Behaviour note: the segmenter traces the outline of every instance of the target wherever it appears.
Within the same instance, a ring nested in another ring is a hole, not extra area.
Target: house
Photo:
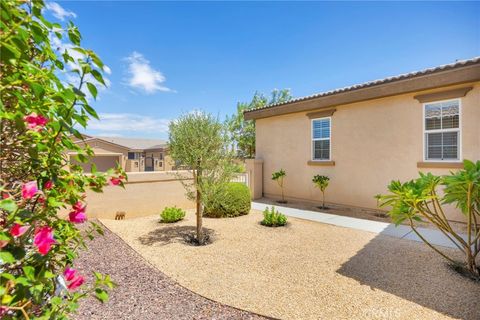
[[[98,171],[105,171],[119,163],[126,172],[163,171],[172,170],[174,166],[167,152],[167,144],[165,140],[115,137],[107,137],[83,135],[84,139],[76,139],[76,143],[81,146],[88,145],[93,149],[95,156],[87,163],[78,163],[83,167],[85,171],[90,171],[91,164],[95,164]],[[72,158],[74,153],[69,153],[72,162],[76,161]]]
[[[435,174],[447,174],[451,171],[462,167],[462,159],[480,160],[480,56],[446,65],[338,89],[244,112],[245,119],[254,119],[256,123],[256,158],[263,163],[263,196],[278,197],[280,193],[278,186],[270,178],[272,173],[282,168],[286,170],[285,189],[286,198],[304,200],[319,200],[320,194],[312,182],[312,177],[317,174],[330,176],[330,185],[326,191],[327,200],[334,203],[373,209],[377,207],[375,195],[388,192],[386,187],[392,179],[407,180],[418,177],[418,171],[431,172]],[[463,220],[457,210],[450,210],[448,217],[453,220]]]

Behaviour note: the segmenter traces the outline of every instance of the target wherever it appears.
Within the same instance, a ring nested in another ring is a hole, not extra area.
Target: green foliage
[[[388,187],[390,194],[377,196],[380,207],[390,207],[389,214],[396,225],[408,220],[413,231],[428,245],[434,250],[452,263],[457,263],[454,259],[431,244],[422,236],[416,228],[416,221],[428,221],[437,227],[444,235],[450,239],[465,256],[464,266],[475,277],[480,278],[480,270],[476,262],[476,257],[480,251],[480,160],[475,163],[465,160],[463,169],[446,176],[436,176],[430,173],[421,173],[419,178],[406,182],[392,181]],[[453,230],[445,215],[443,204],[454,204],[465,215],[467,222],[467,239],[463,239],[458,233]],[[437,189],[440,185],[444,186],[443,192],[439,194]]]
[[[277,227],[286,225],[287,221],[287,217],[284,214],[280,213],[272,206],[270,210],[268,207],[263,211],[263,214],[264,218],[261,222],[262,225],[270,227]]]
[[[204,216],[217,218],[230,217],[235,217],[248,214],[251,208],[250,190],[244,183],[232,182],[226,185],[226,190],[220,194],[220,197],[205,205]]]
[[[170,123],[169,130],[169,151],[171,156],[174,161],[182,164],[190,169],[193,179],[182,179],[180,180],[186,189],[188,198],[196,200],[197,206],[197,241],[203,245],[202,214],[202,205],[213,202],[225,189],[225,185],[233,178],[234,166],[231,153],[228,150],[228,137],[224,125],[216,118],[209,114],[201,112],[193,112],[181,116],[176,120]],[[183,173],[178,173],[181,179]]]
[[[251,101],[247,103],[243,102],[239,102],[237,105],[237,113],[227,118],[226,123],[231,135],[232,142],[236,147],[238,151],[238,156],[244,158],[255,158],[255,121],[251,120],[245,120],[243,114],[245,111],[264,107],[267,105],[285,102],[292,98],[288,89],[281,90],[273,90],[270,99],[256,91]]]
[[[175,207],[166,207],[162,212],[160,215],[162,224],[163,223],[173,223],[182,220],[185,216],[186,213],[183,209]]]
[[[276,181],[279,186],[281,189],[281,195],[282,199],[281,202],[286,202],[284,196],[284,178],[286,177],[286,173],[285,170],[281,169],[279,171],[275,172],[272,173],[272,180]]]
[[[329,184],[329,180],[330,180],[328,176],[319,175],[315,175],[312,180],[312,181],[315,185],[317,187],[321,190],[322,194],[322,208],[326,208],[325,205],[325,191]]]
[[[329,180],[330,180],[328,176],[319,175],[315,175],[312,180],[313,183],[323,192],[325,191],[329,184]]]
[[[89,147],[83,149],[73,142],[74,137],[83,139],[76,127],[85,127],[90,118],[97,118],[96,112],[90,105],[86,90],[96,97],[97,86],[105,83],[102,77],[103,64],[94,52],[81,47],[81,36],[79,30],[71,22],[66,25],[49,22],[42,15],[43,1],[22,1],[8,0],[0,2],[1,31],[0,36],[0,140],[2,144],[0,151],[0,244],[1,251],[0,272],[1,312],[5,318],[62,319],[77,308],[79,299],[91,294],[102,301],[106,301],[106,291],[114,285],[108,276],[99,275],[100,279],[91,286],[82,286],[83,276],[72,268],[80,248],[85,247],[84,235],[89,238],[102,233],[101,227],[92,223],[81,232],[74,223],[81,223],[85,218],[85,196],[88,189],[99,193],[111,178],[119,180],[127,177],[120,168],[104,173],[96,173],[86,176],[79,165],[72,165],[64,155],[70,151],[78,154],[77,159],[82,162],[94,153]],[[67,219],[60,218],[58,213],[61,207],[71,211]],[[70,278],[65,289],[60,280],[69,269]],[[67,49],[60,50],[53,46],[53,42],[62,42]]]

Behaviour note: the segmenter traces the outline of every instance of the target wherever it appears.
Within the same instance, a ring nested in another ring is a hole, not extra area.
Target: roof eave
[[[415,76],[408,78],[345,91],[323,96],[311,98],[262,109],[248,111],[244,113],[245,120],[250,120],[264,118],[298,112],[315,110],[364,101],[420,91],[438,88],[465,83],[480,81],[480,63],[474,64],[436,72],[424,75]]]

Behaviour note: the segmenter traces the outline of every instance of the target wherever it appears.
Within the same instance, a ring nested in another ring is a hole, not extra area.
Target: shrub
[[[325,209],[326,209],[325,204],[325,191],[329,184],[329,177],[327,176],[319,175],[315,175],[312,180],[316,187],[318,187],[322,193],[322,208]]]
[[[270,227],[277,227],[286,225],[287,221],[287,217],[284,214],[280,213],[272,206],[270,210],[268,207],[263,211],[264,218],[261,222],[261,224]]]
[[[103,173],[96,172],[94,165],[91,176],[84,174],[81,166],[70,163],[65,155],[70,151],[76,154],[75,159],[83,163],[94,153],[90,147],[81,148],[72,138],[83,139],[77,128],[85,128],[90,118],[99,118],[90,104],[97,96],[98,86],[106,83],[101,74],[105,66],[94,52],[81,46],[81,34],[73,23],[64,24],[52,23],[43,16],[44,1],[10,1],[0,1],[2,28],[0,35],[1,58],[0,69],[0,139],[1,143],[0,152],[0,319],[66,319],[77,307],[80,299],[92,295],[101,301],[108,300],[107,290],[114,286],[109,276],[95,272],[92,284],[84,284],[85,276],[81,271],[75,269],[75,260],[80,249],[86,246],[85,237],[91,238],[97,233],[103,233],[102,227],[92,222],[87,222],[87,191],[101,192],[105,185],[122,185],[126,176],[120,167]],[[70,211],[65,218],[58,214],[63,209]],[[87,224],[81,231],[76,224]],[[62,42],[61,48],[53,44]]]
[[[161,222],[166,223],[173,223],[182,220],[185,216],[185,212],[183,209],[175,207],[166,207],[164,209],[160,215],[161,219]]]
[[[436,176],[430,173],[426,174],[421,173],[419,178],[406,182],[392,181],[388,187],[390,194],[376,196],[380,201],[380,207],[388,206],[392,209],[388,212],[396,226],[404,221],[408,221],[413,231],[432,249],[456,266],[460,266],[476,278],[480,280],[480,269],[477,263],[476,258],[480,251],[480,195],[480,160],[475,163],[465,160],[463,169],[446,176]],[[417,221],[427,220],[437,227],[465,256],[465,261],[459,264],[447,251],[443,251],[430,243],[420,233],[416,226]],[[465,216],[467,223],[467,236],[464,240],[459,234],[454,231],[444,213],[443,204],[454,204]],[[439,194],[437,188],[441,185],[446,186]]]
[[[208,217],[220,218],[225,217],[235,217],[248,214],[251,208],[250,190],[244,183],[232,182],[227,184],[224,192],[218,193],[217,199],[212,200],[205,208],[204,215]]]
[[[284,169],[280,169],[279,171],[272,173],[272,180],[276,181],[277,183],[281,189],[281,192],[282,200],[278,202],[282,203],[286,203],[285,199],[284,198],[284,178],[286,177],[286,173]]]

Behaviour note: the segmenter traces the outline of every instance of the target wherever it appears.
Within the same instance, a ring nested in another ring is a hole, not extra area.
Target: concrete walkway
[[[288,216],[349,228],[366,231],[398,238],[411,240],[419,242],[423,242],[412,230],[409,226],[403,225],[396,226],[392,223],[388,223],[343,216],[336,215],[319,212],[292,208],[275,205],[275,207],[282,213]],[[432,244],[452,248],[458,248],[443,234],[437,230],[425,228],[417,228],[419,233]],[[252,202],[252,209],[262,211],[267,207],[271,207],[271,205],[257,202]],[[466,235],[461,236],[466,240]]]

